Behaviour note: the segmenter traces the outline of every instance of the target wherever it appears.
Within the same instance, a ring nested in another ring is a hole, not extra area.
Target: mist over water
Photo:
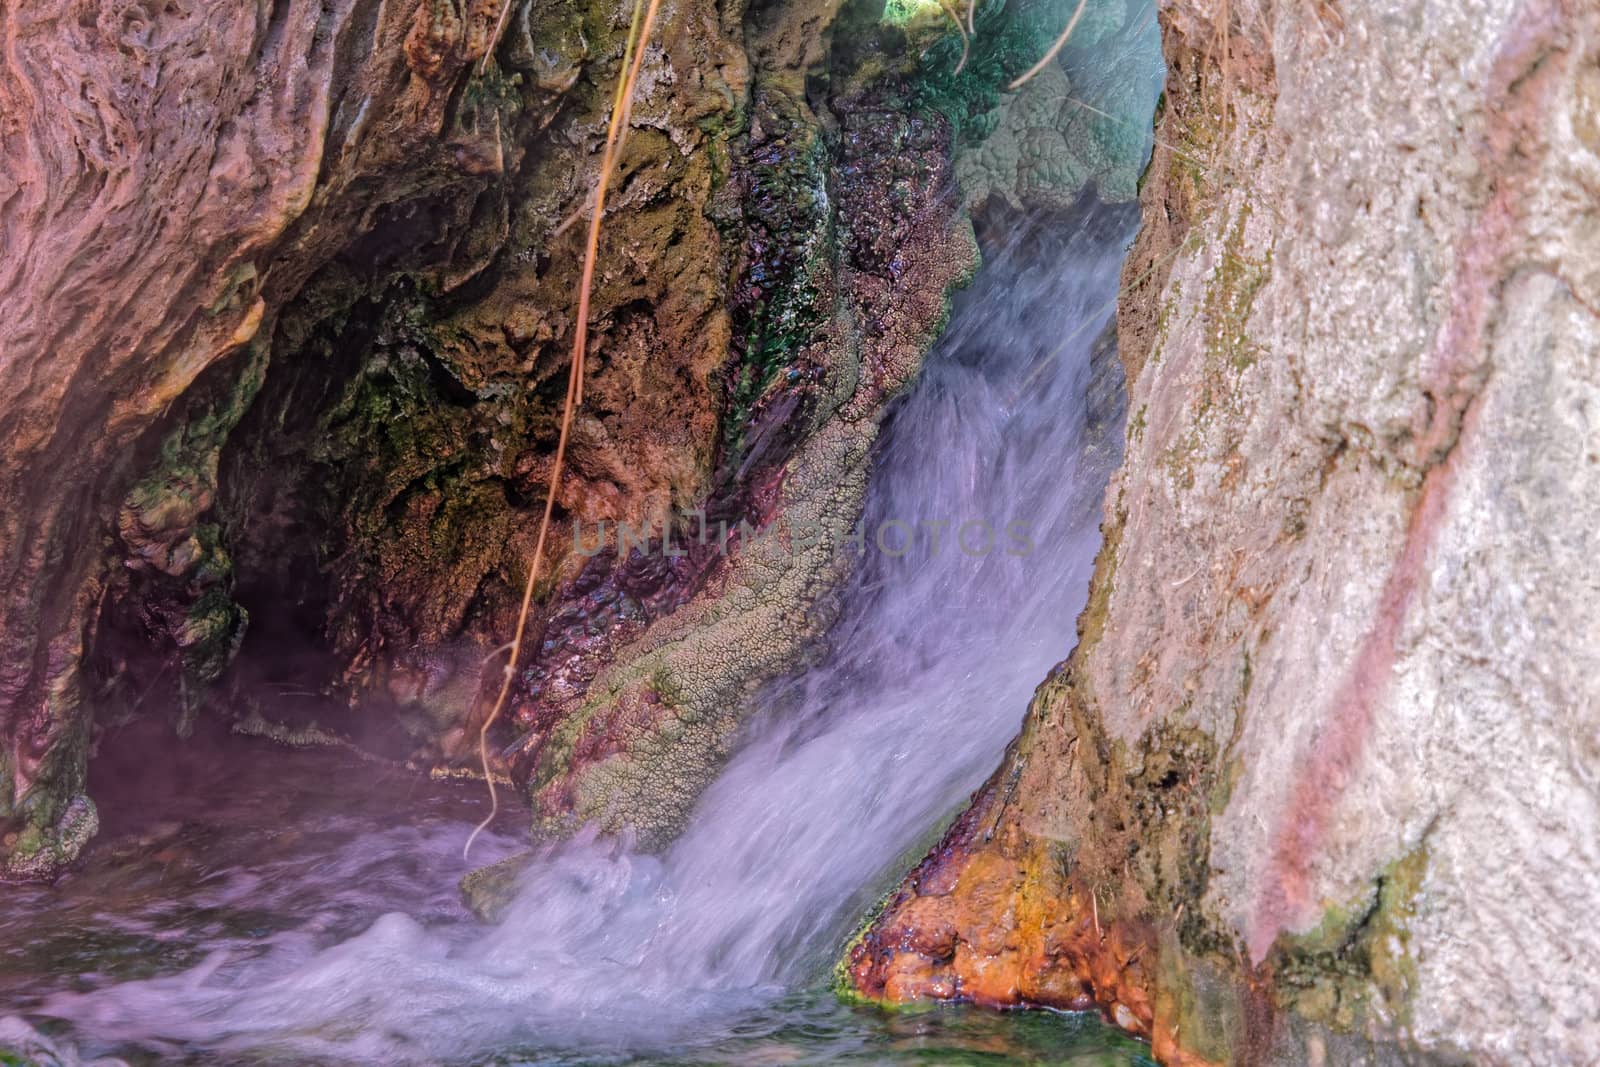
[[[663,856],[636,855],[620,843],[583,838],[548,849],[531,864],[508,911],[493,928],[451,917],[468,819],[443,817],[333,837],[287,869],[238,866],[206,883],[205,891],[294,917],[262,937],[205,926],[189,931],[205,958],[169,974],[50,995],[29,1013],[69,1021],[68,1038],[87,1054],[137,1048],[293,1063],[316,1059],[378,1063],[455,1062],[514,1055],[623,1055],[716,1042],[745,1018],[822,979],[859,911],[900,874],[933,825],[950,814],[996,765],[1038,682],[1070,650],[1098,541],[1101,496],[1121,435],[1114,411],[1092,426],[1090,353],[1110,318],[1120,262],[1136,222],[1134,210],[1092,207],[1069,226],[1014,219],[1006,247],[992,250],[975,286],[957,296],[951,327],[886,428],[864,520],[869,545],[843,595],[842,612],[813,668],[768,688],[734,759],[701,801],[688,830]],[[510,854],[517,842],[490,834],[474,865]],[[357,934],[327,920],[329,914],[379,916]],[[889,522],[888,548],[911,547],[901,556],[873,549],[873,532]],[[1026,552],[1005,528],[1025,526]]]

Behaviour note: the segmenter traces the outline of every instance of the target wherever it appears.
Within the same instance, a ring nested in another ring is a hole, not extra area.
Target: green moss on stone
[[[1234,220],[1223,243],[1217,265],[1203,295],[1202,307],[1209,356],[1214,366],[1228,366],[1239,372],[1246,370],[1258,360],[1262,348],[1248,336],[1248,322],[1256,295],[1270,278],[1271,253],[1259,260],[1250,258],[1245,251],[1246,231],[1251,214],[1247,201]]]
[[[1409,926],[1428,866],[1427,848],[1421,845],[1387,866],[1361,898],[1327,907],[1319,924],[1303,935],[1281,935],[1269,957],[1281,1001],[1305,1017],[1340,1031],[1359,1031],[1376,1014],[1389,1028],[1406,1025],[1411,997],[1417,981],[1416,965],[1409,952]]]
[[[975,15],[975,33],[971,36],[966,63],[957,74],[962,52],[962,37],[937,4],[908,0],[918,17],[905,21],[912,47],[921,50],[913,97],[916,105],[944,113],[957,130],[959,143],[971,146],[990,136],[999,120],[1001,103],[1010,83],[1029,69],[1055,41],[1076,5],[1042,0],[980,5]]]
[[[803,105],[775,87],[761,92],[754,108],[764,131],[763,143],[752,148],[744,173],[750,188],[743,219],[754,255],[745,280],[752,297],[745,326],[746,352],[734,375],[724,433],[730,468],[741,464],[753,413],[764,396],[784,379],[797,379],[806,373],[803,351],[819,337],[834,309],[828,283],[834,235],[826,187],[829,152],[815,121]]]
[[[81,792],[62,799],[58,777],[43,778],[24,799],[21,812],[28,820],[7,848],[0,849],[0,878],[17,879],[32,879],[52,876],[72,861],[98,830],[98,813],[92,801]]]

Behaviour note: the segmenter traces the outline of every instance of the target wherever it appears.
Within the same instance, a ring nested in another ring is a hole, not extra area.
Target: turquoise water
[[[508,1064],[565,1064],[754,1065],[867,1064],[984,1065],[991,1064],[1068,1065],[1075,1067],[1154,1067],[1147,1046],[1108,1026],[1097,1015],[1044,1012],[992,1012],[965,1006],[942,1007],[912,1012],[893,1012],[843,1005],[826,991],[814,991],[789,998],[722,1031],[704,1045],[658,1055],[633,1058],[549,1059],[508,1057],[496,1062]]]

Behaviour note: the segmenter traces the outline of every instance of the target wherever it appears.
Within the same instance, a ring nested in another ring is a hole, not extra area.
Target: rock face
[[[528,566],[560,417],[588,197],[629,26],[626,7],[578,0],[530,4],[466,1],[82,5],[1,5],[3,152],[0,289],[0,419],[13,445],[0,461],[0,561],[0,876],[49,876],[95,831],[84,768],[106,725],[171,706],[179,736],[206,714],[279,739],[349,741],[422,766],[476,764],[475,739]],[[998,91],[1042,53],[1060,22],[1053,3],[990,9],[961,80],[958,37],[938,6],[807,1],[746,7],[690,0],[670,5],[645,53],[641,87],[602,234],[585,389],[531,630],[496,762],[526,790],[542,834],[593,821],[655,846],[670,838],[723,757],[755,686],[788,667],[829,616],[825,594],[841,577],[881,415],[943,325],[948,291],[977,267],[967,208],[983,198],[1066,204],[1090,183],[1110,198],[1133,194],[1117,101],[1056,69],[1018,109]],[[1106,48],[1130,38],[1126,2],[1107,0],[1091,26]],[[1004,150],[977,158],[993,131]]]
[[[1600,564],[1591,548],[1600,513],[1600,460],[1593,415],[1600,373],[1600,9],[1562,0],[1227,6],[1172,0],[1161,5],[1170,71],[1155,160],[1143,183],[1144,231],[1127,267],[1118,327],[1131,387],[1126,464],[1108,491],[1104,545],[1074,654],[1040,688],[1005,763],[850,950],[847,978],[870,997],[1102,1007],[1170,1062],[1368,1062],[1412,1054],[1511,1064],[1587,1061],[1600,1038],[1600,889],[1600,672]]]
[[[227,395],[249,389],[274,330],[275,314],[317,268],[394,201],[461,182],[482,185],[456,158],[480,150],[482,138],[441,136],[457,76],[484,52],[490,13],[433,2],[288,2],[269,6],[193,2],[88,4],[47,0],[0,7],[0,105],[4,166],[0,173],[0,347],[0,425],[8,444],[0,464],[0,565],[0,873],[49,871],[93,831],[94,810],[82,793],[91,714],[82,701],[86,653],[107,595],[122,577],[107,562],[122,557],[130,575],[158,574],[188,585],[194,603],[223,581],[216,546],[196,526],[215,495],[216,447],[238,405],[219,401],[211,418],[169,442],[169,492],[133,498],[120,525],[121,501],[196,386]],[[200,632],[230,625],[226,608],[218,618],[202,613],[179,639],[198,644]]]

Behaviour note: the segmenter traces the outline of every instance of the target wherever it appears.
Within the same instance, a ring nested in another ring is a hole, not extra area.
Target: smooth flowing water
[[[865,520],[867,543],[818,666],[769,688],[733,761],[700,803],[688,831],[662,856],[637,855],[618,842],[581,839],[548,849],[532,863],[503,919],[490,928],[469,919],[457,899],[461,843],[480,809],[478,789],[432,785],[334,753],[283,753],[232,740],[152,769],[136,800],[118,801],[84,868],[56,887],[4,888],[0,911],[0,1004],[19,1014],[0,1025],[0,1049],[24,1041],[31,1025],[81,1055],[194,1063],[679,1062],[1142,1062],[1140,1047],[1087,1017],[1001,1016],[957,1009],[903,1015],[842,1006],[826,992],[827,972],[854,920],[996,764],[1038,681],[1071,647],[1097,541],[1101,494],[1121,428],[1094,425],[1089,354],[1107,322],[1134,212],[1093,208],[1067,228],[1020,224],[957,303],[951,327],[886,429]],[[519,812],[474,851],[474,865],[514,852]]]

